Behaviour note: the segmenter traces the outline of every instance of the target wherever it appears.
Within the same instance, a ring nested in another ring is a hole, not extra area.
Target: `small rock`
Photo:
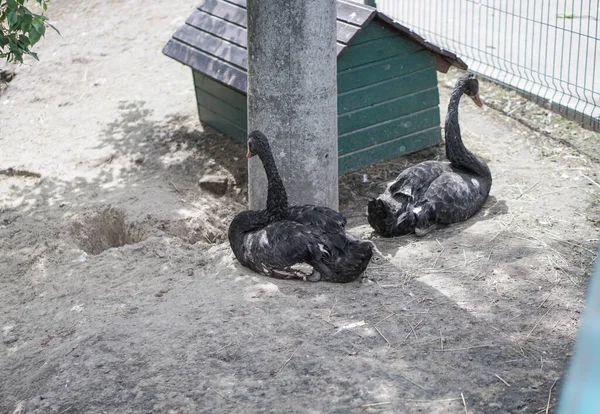
[[[19,338],[12,336],[8,336],[10,337],[6,337],[3,341],[4,344],[8,345],[17,341],[18,339]]]
[[[227,190],[228,178],[224,176],[216,175],[204,175],[199,181],[200,187],[204,190],[212,193],[219,196],[224,195]]]
[[[170,289],[166,288],[164,288],[162,289],[153,296],[158,297],[160,298],[161,297],[168,292],[169,292]]]
[[[0,70],[0,81],[7,83],[13,80],[13,79],[16,75],[16,73],[12,71],[2,70]]]
[[[190,268],[187,271],[189,277],[190,275],[190,277],[194,275],[194,269]]]

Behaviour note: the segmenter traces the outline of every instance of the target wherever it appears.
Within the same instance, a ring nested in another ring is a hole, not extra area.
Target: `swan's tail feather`
[[[393,214],[388,205],[379,199],[372,199],[368,204],[368,221],[371,226],[376,232],[385,237],[392,237],[393,218]]]
[[[393,211],[387,203],[380,199],[372,199],[368,204],[368,222],[375,231],[384,237],[392,237],[412,233],[414,230],[416,222],[416,216],[412,212],[406,211]]]
[[[372,256],[372,246],[370,242],[364,241],[347,240],[346,248],[342,251],[338,251],[328,256],[323,255],[323,265],[327,267],[328,272],[321,272],[325,280],[340,283],[346,283],[351,282],[359,278],[366,269]]]

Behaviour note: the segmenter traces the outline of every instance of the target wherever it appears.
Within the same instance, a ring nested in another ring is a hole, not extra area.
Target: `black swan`
[[[480,108],[483,104],[479,96],[479,85],[475,76],[467,73],[459,79],[451,95],[445,123],[445,140],[446,156],[449,162],[427,161],[405,169],[378,199],[372,199],[368,205],[368,223],[383,237],[393,237],[414,232],[420,236],[441,225],[463,221],[473,216],[481,207],[489,195],[492,182],[491,173],[486,163],[466,148],[462,141],[458,119],[458,110],[460,98],[464,94],[468,95]]]
[[[339,213],[329,208],[310,205],[289,207],[286,191],[277,169],[268,140],[260,131],[254,131],[249,135],[247,159],[257,154],[262,162],[267,176],[268,188],[266,209],[258,211],[245,211],[238,214],[231,222],[228,233],[229,242],[235,256],[241,264],[259,273],[278,278],[298,277],[299,273],[291,266],[302,263],[306,263],[314,268],[307,280],[314,281],[322,280],[343,283],[354,281],[364,272],[372,256],[372,243],[359,240],[345,232],[346,219]]]

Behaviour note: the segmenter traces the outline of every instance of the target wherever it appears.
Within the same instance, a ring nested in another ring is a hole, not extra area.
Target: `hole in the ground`
[[[72,232],[78,242],[80,248],[89,254],[96,255],[110,248],[119,247],[140,242],[145,238],[144,232],[134,223],[127,223],[125,214],[120,210],[110,207],[108,207],[103,210],[82,223],[78,222],[73,223],[72,228]]]

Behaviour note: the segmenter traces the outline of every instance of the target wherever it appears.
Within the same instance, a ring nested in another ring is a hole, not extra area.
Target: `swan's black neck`
[[[458,110],[461,97],[463,94],[463,88],[464,84],[459,84],[453,91],[449,102],[445,125],[445,134],[446,156],[453,166],[459,168],[466,170],[483,177],[490,177],[491,175],[489,168],[484,162],[466,148],[462,140],[458,118]]]
[[[280,176],[270,147],[266,147],[258,154],[263,164],[268,182],[268,186],[267,201],[266,205],[268,214],[271,220],[280,220],[286,217],[288,208],[288,203],[287,194],[282,180]]]

